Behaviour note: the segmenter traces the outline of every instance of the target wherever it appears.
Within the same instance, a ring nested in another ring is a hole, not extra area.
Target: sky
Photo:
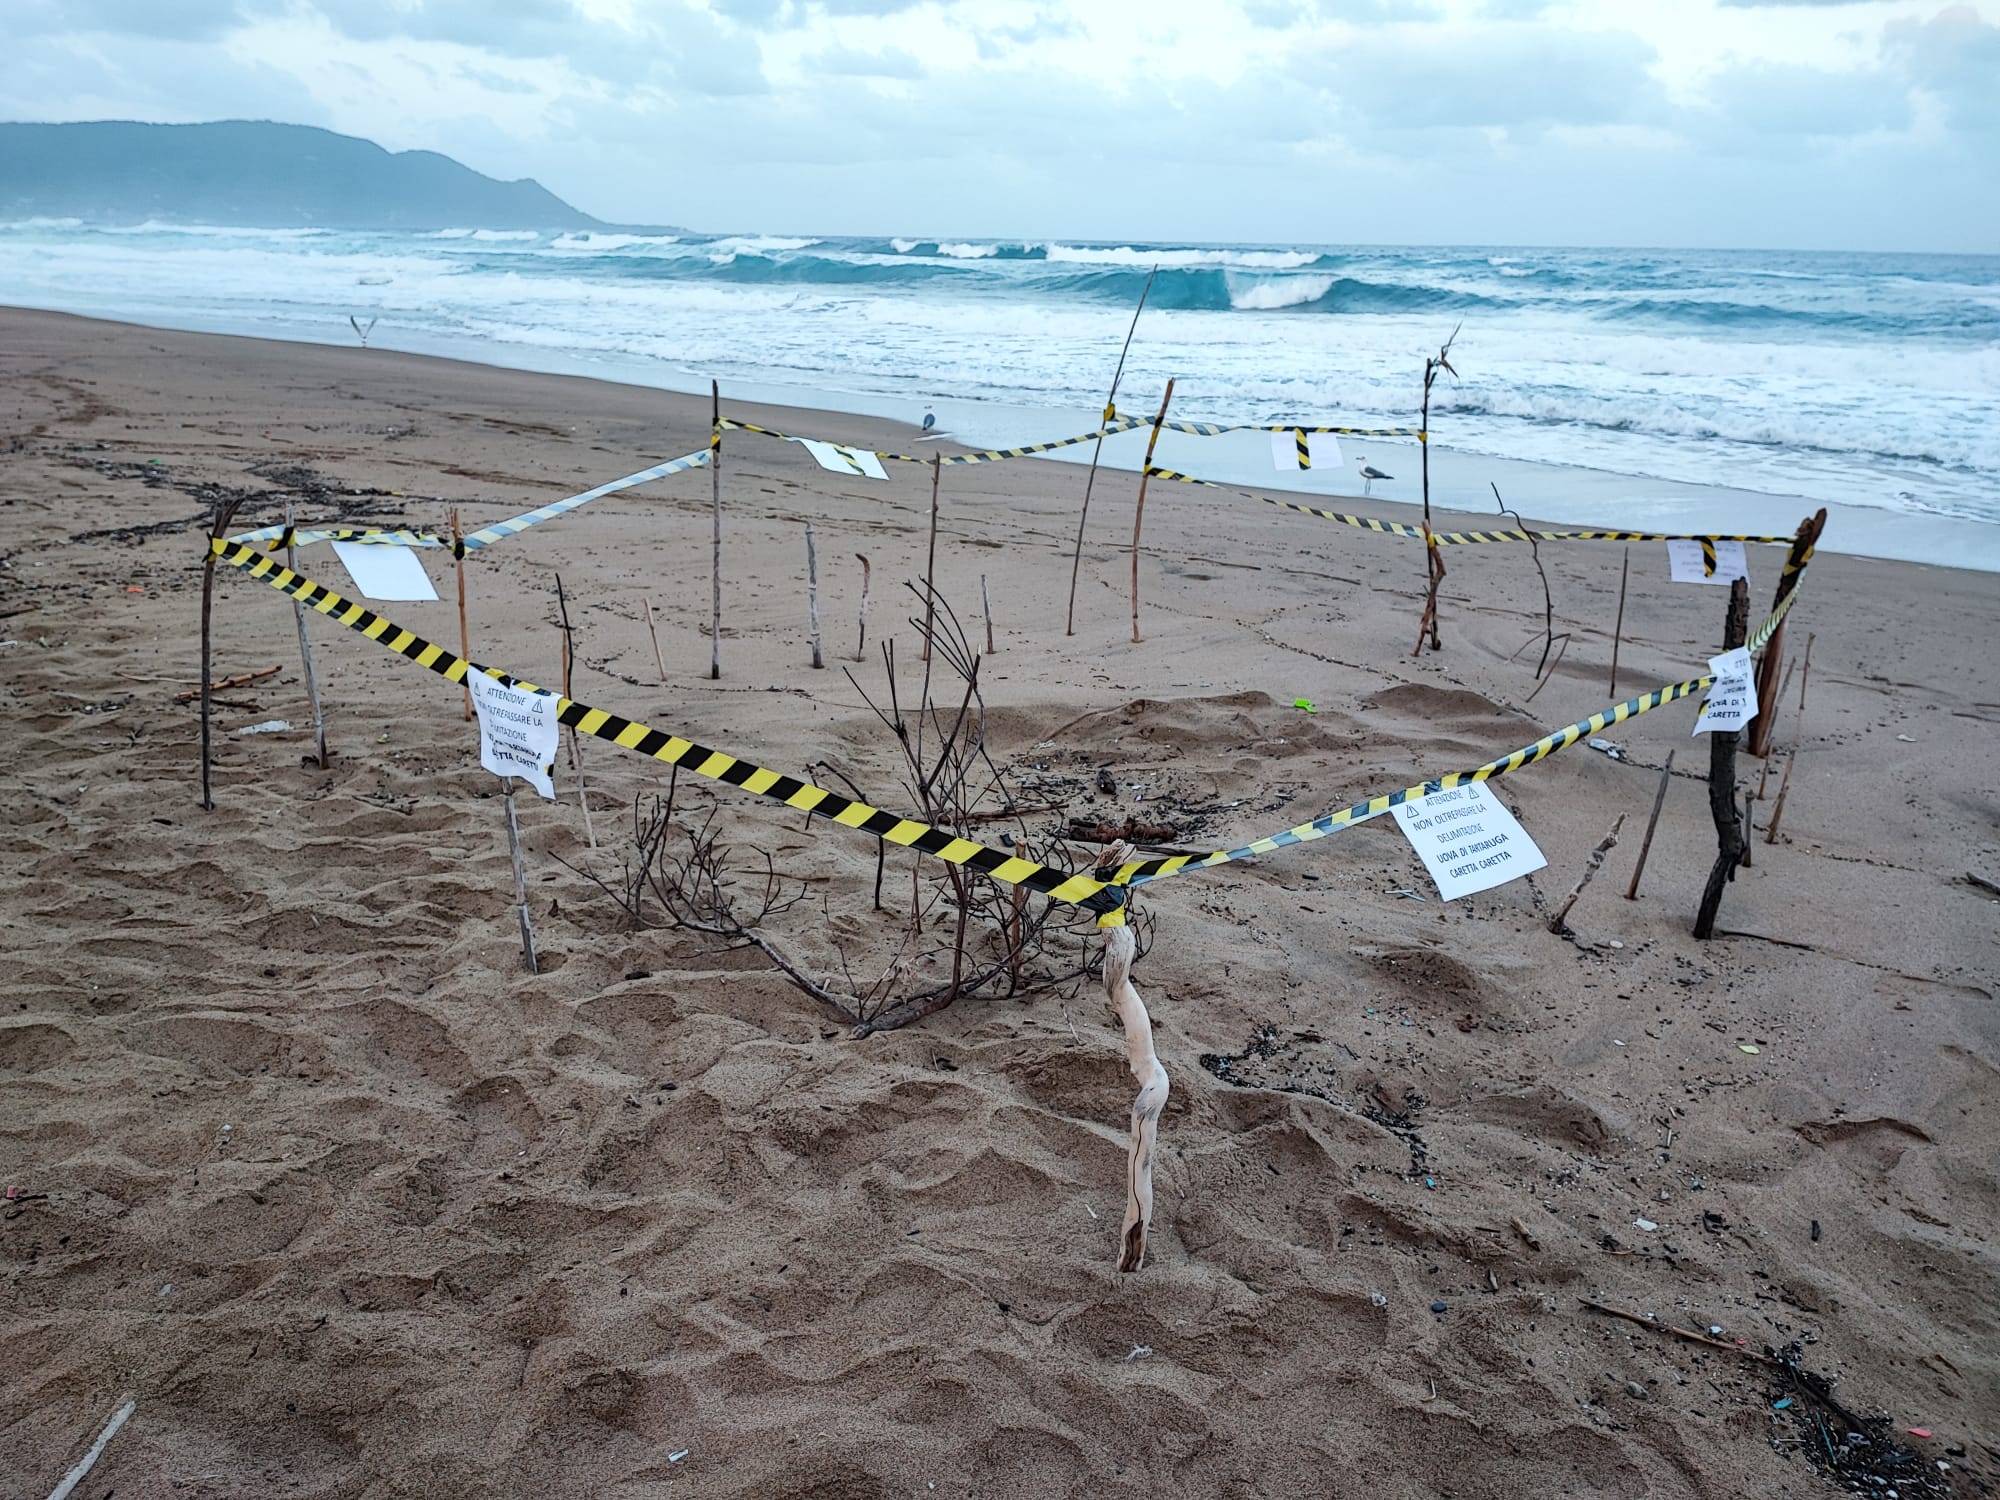
[[[2000,252],[2000,0],[1282,0],[358,0],[0,0],[0,115],[22,121],[280,119],[447,154],[498,178],[530,177],[605,220],[737,231],[1200,242],[1668,246]]]

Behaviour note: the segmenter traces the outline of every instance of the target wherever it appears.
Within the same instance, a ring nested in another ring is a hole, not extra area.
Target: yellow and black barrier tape
[[[1426,443],[1428,434],[1422,429],[1397,427],[1374,428],[1347,426],[1302,425],[1294,422],[1284,422],[1265,424],[1226,424],[1171,420],[1161,424],[1164,430],[1195,436],[1213,436],[1240,431],[1277,432],[1295,432],[1301,434],[1328,434],[1359,437],[1404,438]],[[1142,421],[1139,425],[1151,426]]]
[[[1207,868],[1264,854],[1296,844],[1314,841],[1387,812],[1399,804],[1466,784],[1490,780],[1536,763],[1612,726],[1713,686],[1714,674],[1705,675],[1660,688],[1602,710],[1469,771],[1454,773],[1372,798],[1237,847],[1201,855],[1174,856],[1128,863],[1109,873],[1108,880],[1117,886],[1136,887],[1191,870]],[[1799,595],[1795,587],[1745,643],[1752,652],[1763,649]],[[1811,557],[1811,547],[1797,563],[1800,570]]]
[[[1034,455],[1092,441],[1099,438],[1152,425],[1142,419],[1126,417],[1112,420],[1095,430],[1071,437],[1023,446],[953,455],[918,456],[880,450],[870,450],[855,444],[830,444],[835,447],[873,453],[878,459],[924,465],[940,462],[945,466],[981,464]],[[755,424],[725,417],[721,419],[718,431],[723,428],[754,433],[787,442],[804,443],[806,439]]]
[[[559,696],[558,720],[578,731],[867,833],[1099,914],[1100,925],[1120,924],[1130,889],[1191,870],[1214,867],[1329,836],[1415,798],[1505,775],[1549,757],[1592,735],[1714,685],[1714,674],[1706,674],[1612,705],[1480,766],[1389,792],[1230,849],[1130,862],[1100,875],[1064,871],[970,841],[921,822],[900,817],[747,760]],[[216,538],[209,544],[217,557],[330,618],[455,683],[476,670],[504,683],[532,689],[534,684],[468,661],[308,579],[246,544]],[[1764,648],[1800,595],[1796,584],[1745,643],[1753,653]],[[1784,569],[1785,577],[1804,571],[1816,549],[1795,542]]]
[[[710,451],[704,448],[551,503],[465,535],[461,541],[462,553],[476,551],[604,496],[709,463]],[[288,544],[301,546],[320,541],[354,541],[384,545],[439,548],[452,548],[451,538],[404,529],[356,528],[318,528],[289,530],[282,523],[237,535],[228,539],[241,544],[264,543],[271,552],[283,550]]]
[[[1705,570],[1712,573],[1715,567],[1714,542],[1723,541],[1769,544],[1791,544],[1791,536],[1732,534],[1691,534],[1592,529],[1543,530],[1522,528],[1428,533],[1431,545],[1454,546],[1507,542],[1618,541],[1696,541],[1703,544]],[[1265,495],[1154,465],[1145,470],[1153,478],[1223,490],[1281,508],[1353,527],[1423,540],[1427,533],[1419,526],[1333,511]]]
[[[967,840],[916,820],[904,818],[736,756],[558,695],[557,720],[579,732],[867,833],[1057,900],[1110,915],[1122,905],[1123,893],[1107,881],[1071,873]],[[476,670],[505,684],[541,691],[528,681],[466,660],[290,569],[270,555],[231,539],[214,539],[210,548],[219,559],[454,683]]]

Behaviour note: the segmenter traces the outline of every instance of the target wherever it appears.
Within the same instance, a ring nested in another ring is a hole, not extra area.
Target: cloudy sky
[[[1219,241],[1755,246],[2000,251],[2000,0],[1941,6],[1937,0],[784,0],[0,0],[0,42],[9,61],[0,112],[18,120],[271,118],[321,125],[400,148],[436,148],[497,177],[529,176],[604,219],[736,230]]]

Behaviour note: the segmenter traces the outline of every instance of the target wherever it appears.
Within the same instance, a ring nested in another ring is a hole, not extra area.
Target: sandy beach
[[[1795,1357],[1872,1436],[1908,1448],[1901,1495],[1987,1495],[2000,1480],[2000,906],[2000,807],[1992,787],[2000,575],[1820,552],[1788,625],[1788,661],[1814,636],[1806,712],[1778,838],[1764,842],[1786,758],[1778,754],[1714,942],[1688,931],[1716,846],[1691,702],[1611,730],[1622,760],[1579,746],[1492,784],[1548,857],[1541,873],[1446,905],[1391,819],[1142,889],[1141,989],[1170,1080],[1145,1269],[1116,1271],[1132,1087],[1123,1038],[1094,981],[958,1005],[867,1039],[749,948],[685,929],[635,930],[583,868],[615,883],[663,766],[587,742],[594,851],[564,757],[555,802],[519,799],[541,975],[523,971],[502,805],[455,686],[318,616],[310,624],[334,760],[318,769],[290,604],[237,569],[216,570],[215,675],[279,671],[218,695],[214,812],[197,802],[200,561],[214,498],[241,491],[238,530],[281,520],[476,528],[704,445],[706,399],[404,354],[227,338],[4,310],[0,326],[0,702],[5,704],[5,1001],[0,1018],[0,1421],[16,1494],[47,1495],[128,1397],[138,1404],[78,1496],[1454,1496],[1817,1496],[1828,1403],[1759,1355]],[[943,470],[935,579],[977,640],[983,579],[997,648],[980,661],[988,745],[1042,834],[1073,819],[1164,823],[1176,848],[1220,849],[1505,752],[1606,706],[1624,546],[1543,545],[1563,657],[1531,704],[1545,606],[1529,547],[1456,548],[1441,594],[1443,650],[1412,656],[1425,585],[1422,546],[1210,490],[1155,483],[1145,500],[1140,643],[1127,604],[1136,476],[1099,474],[1070,637],[1063,630],[1082,471],[1025,459]],[[710,476],[699,469],[602,499],[467,560],[472,658],[548,685],[559,680],[558,572],[575,630],[574,698],[796,776],[829,762],[878,807],[908,811],[874,643],[893,638],[904,703],[915,695],[931,476],[893,464],[886,483],[825,472],[799,447],[736,431],[724,441],[721,680],[709,681]],[[892,850],[877,912],[876,840],[683,774],[678,806],[807,894],[763,933],[829,983],[884,971],[908,928],[912,854]],[[1632,544],[1617,696],[1697,676],[1721,646],[1725,590],[1669,583],[1663,544]],[[908,423],[734,403],[726,414],[790,433],[911,452]],[[440,602],[380,605],[399,624],[456,649],[451,558],[428,553]],[[815,525],[827,668],[807,663],[804,521]],[[1558,937],[1546,921],[1621,813],[1625,831]],[[1678,751],[1638,900],[1623,897],[1667,751]],[[1751,547],[1752,623],[1768,609],[1784,549]],[[933,905],[909,985],[935,972],[951,913]],[[854,662],[860,553],[872,563],[869,661]],[[1355,495],[1337,507],[1409,524],[1412,509]],[[353,594],[324,543],[300,569]],[[1700,1344],[1588,1308],[1652,1314]],[[1776,741],[1794,742],[1795,678]]]

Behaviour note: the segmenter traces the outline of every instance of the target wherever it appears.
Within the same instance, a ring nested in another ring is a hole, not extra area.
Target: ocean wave
[[[676,235],[650,235],[616,232],[577,231],[560,235],[551,245],[552,250],[588,253],[609,253],[638,246],[671,246],[681,242],[681,237]]]
[[[896,254],[907,254],[926,242],[900,238],[894,238],[889,242]]]
[[[452,227],[428,232],[418,237],[448,240],[470,240],[478,242],[521,242],[539,240],[542,232],[534,230],[504,230],[469,227]]]
[[[1124,246],[1110,248],[1051,244],[1046,247],[1045,258],[1051,262],[1166,269],[1227,268],[1290,270],[1314,265],[1324,258],[1317,252],[1288,250],[1158,249]]]
[[[995,257],[1001,248],[996,244],[986,244],[959,242],[938,242],[937,252],[940,256],[957,259],[982,259]]]
[[[1443,417],[1499,417],[1550,427],[1587,429],[1602,433],[1664,438],[1708,444],[1723,443],[1839,457],[1932,466],[1967,474],[2000,466],[2000,441],[1938,428],[1925,432],[1922,423],[1891,423],[1880,409],[1873,421],[1857,421],[1857,411],[1820,414],[1768,403],[1718,403],[1705,410],[1691,409],[1684,399],[1662,395],[1537,392],[1530,387],[1468,391],[1461,387],[1434,400],[1433,413]]]
[[[1231,306],[1240,310],[1275,310],[1314,303],[1331,291],[1338,278],[1330,274],[1308,274],[1282,278],[1256,280],[1241,287],[1232,286],[1229,293]]]
[[[820,239],[811,237],[790,237],[766,235],[749,235],[745,236],[722,236],[706,242],[705,247],[713,253],[782,252],[802,250],[823,244]]]

